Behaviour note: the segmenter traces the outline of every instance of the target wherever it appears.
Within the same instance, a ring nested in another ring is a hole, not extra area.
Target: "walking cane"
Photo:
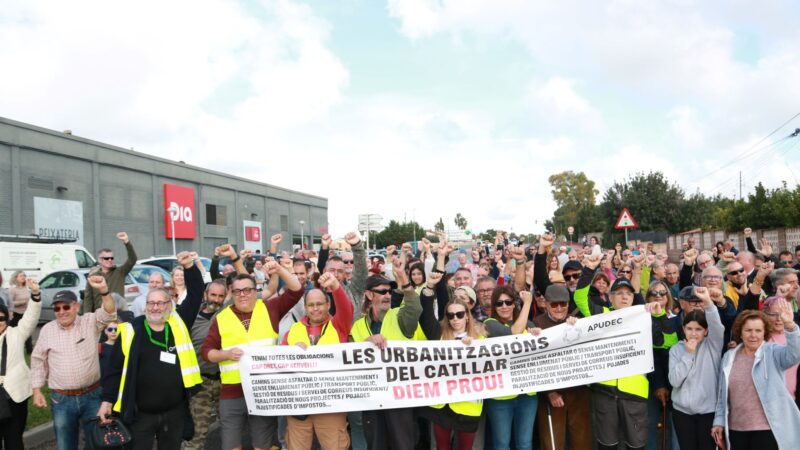
[[[549,427],[549,431],[551,442],[551,450],[556,450],[555,445],[555,440],[554,435],[552,418],[551,411],[551,407],[548,399],[544,399],[546,403],[548,420]]]
[[[661,450],[669,450],[668,442],[668,438],[669,430],[667,426],[667,418],[666,403],[662,403],[662,437]]]

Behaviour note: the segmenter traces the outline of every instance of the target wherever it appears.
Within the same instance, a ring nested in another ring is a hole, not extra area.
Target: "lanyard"
[[[160,342],[153,339],[151,330],[147,321],[144,321],[145,328],[151,342],[152,343],[160,347],[163,346],[166,352],[168,352],[169,327],[168,323],[165,323],[165,329],[164,327],[165,336],[165,340],[163,344]]]
[[[312,345],[316,345],[316,344],[322,337],[324,335],[327,328],[330,323],[330,320],[328,320],[323,327],[318,337],[316,342],[312,343]]]

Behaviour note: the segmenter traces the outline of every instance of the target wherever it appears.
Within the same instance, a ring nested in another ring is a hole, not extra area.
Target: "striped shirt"
[[[116,318],[116,314],[108,314],[102,307],[94,312],[77,316],[72,326],[67,329],[58,324],[57,320],[53,320],[42,327],[31,357],[31,382],[34,389],[43,387],[46,381],[50,389],[71,390],[85,388],[100,380],[100,370],[98,348],[99,337],[106,325]]]

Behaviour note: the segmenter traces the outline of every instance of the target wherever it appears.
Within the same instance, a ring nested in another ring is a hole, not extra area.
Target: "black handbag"
[[[94,449],[101,449],[99,450],[125,448],[132,440],[131,434],[127,427],[122,422],[116,418],[112,418],[112,422],[108,424],[101,424],[98,417],[86,419],[86,423],[90,425],[90,436],[88,437],[91,441]]]
[[[4,385],[0,385],[0,420],[4,420],[11,417],[11,406],[10,404],[11,400],[5,389]],[[6,374],[7,356],[7,336],[3,337],[2,350],[2,358],[0,361],[0,377],[4,378]]]

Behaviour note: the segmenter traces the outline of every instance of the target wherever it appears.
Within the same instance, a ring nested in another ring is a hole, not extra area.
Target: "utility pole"
[[[740,200],[744,199],[743,198],[742,193],[742,173],[743,172],[739,171],[739,192]]]

